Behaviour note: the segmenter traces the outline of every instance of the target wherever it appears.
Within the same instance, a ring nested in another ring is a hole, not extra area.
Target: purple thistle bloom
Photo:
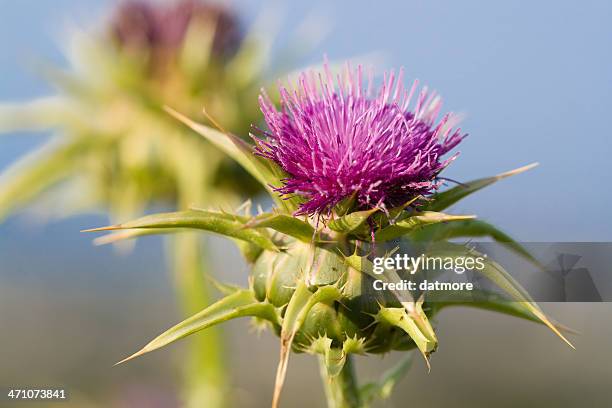
[[[441,106],[441,99],[423,87],[411,109],[410,102],[419,82],[414,82],[408,91],[402,84],[403,72],[386,74],[382,85],[374,97],[372,90],[373,84],[371,73],[365,89],[361,65],[354,72],[347,63],[345,75],[337,77],[336,85],[326,63],[324,73],[301,73],[297,87],[280,87],[281,111],[277,110],[263,90],[260,99],[260,106],[270,131],[258,131],[265,138],[256,138],[256,153],[279,164],[289,175],[277,191],[285,196],[298,195],[306,199],[296,214],[329,214],[337,204],[348,197],[355,196],[357,208],[366,209],[377,207],[384,209],[399,205],[416,196],[431,194],[439,185],[438,175],[458,154],[443,161],[443,156],[456,146],[465,136],[453,129],[456,119],[452,114],[447,114],[436,123]]]

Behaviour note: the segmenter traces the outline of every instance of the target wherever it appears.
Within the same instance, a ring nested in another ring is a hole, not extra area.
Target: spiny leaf
[[[460,291],[446,294],[444,300],[436,301],[432,301],[428,298],[428,306],[433,309],[433,313],[435,314],[447,307],[459,306],[470,307],[501,313],[531,321],[540,324],[544,324],[541,319],[532,313],[530,309],[523,304],[503,297],[496,293],[484,290],[474,289],[468,292]],[[567,327],[556,322],[551,322],[554,326],[561,331],[576,333]]]
[[[460,200],[469,195],[498,181],[511,176],[519,174],[536,167],[539,163],[534,163],[491,177],[474,180],[454,187],[448,190],[433,195],[430,202],[424,206],[424,209],[432,211],[443,211]]]
[[[115,232],[98,237],[93,240],[94,245],[98,246],[105,245],[138,238],[150,235],[157,235],[172,234],[182,232],[185,230],[178,228],[174,229],[168,228],[159,228],[161,229],[150,228],[146,229],[137,229]]]
[[[171,115],[188,126],[193,130],[201,135],[238,163],[267,189],[270,195],[275,201],[280,206],[288,212],[294,212],[297,208],[298,202],[297,198],[285,199],[280,199],[278,193],[273,190],[281,185],[280,181],[288,175],[275,163],[254,154],[253,147],[242,140],[228,133],[223,133],[206,126],[193,121],[180,113],[166,106],[165,110]]]
[[[360,211],[350,213],[333,220],[328,223],[329,228],[335,231],[347,234],[351,233],[355,231],[361,227],[368,219],[371,215],[378,211],[378,208],[368,210]]]
[[[375,240],[378,242],[383,242],[394,239],[407,234],[413,233],[424,226],[437,223],[471,219],[476,216],[470,215],[450,215],[442,213],[430,211],[425,211],[401,220],[379,231],[375,235]]]
[[[106,231],[128,229],[144,229],[149,228],[158,229],[168,229],[184,228],[205,230],[229,237],[239,239],[256,245],[264,249],[274,251],[279,251],[279,249],[270,238],[260,231],[243,228],[244,224],[240,222],[228,218],[227,214],[209,211],[195,210],[188,210],[176,212],[156,214],[143,217],[133,221],[111,226],[86,230],[84,232]]]
[[[124,230],[100,236],[93,240],[93,244],[97,246],[119,243],[125,241],[139,238],[150,235],[168,235],[185,232],[185,229],[179,228],[148,228],[146,229],[142,229]],[[249,242],[239,239],[232,238],[232,239],[242,254],[246,261],[251,263],[255,261],[262,252],[262,248]]]
[[[256,300],[250,290],[240,290],[218,301],[200,312],[169,329],[150,342],[140,350],[132,355],[117,363],[118,364],[128,361],[142,355],[158,349],[196,332],[229,320],[241,317],[255,316],[272,322],[278,324],[278,318],[276,309],[270,304],[266,303],[261,303]]]
[[[78,164],[80,158],[96,145],[92,138],[76,139],[66,144],[61,144],[54,140],[46,144],[8,168],[0,177],[0,220],[14,209],[24,205],[38,194],[49,188],[70,175]]]
[[[488,237],[503,245],[538,266],[540,266],[538,260],[531,255],[524,247],[514,240],[508,235],[494,226],[484,221],[473,219],[459,221],[425,226],[410,236],[412,240],[425,242],[444,241],[455,238],[465,238]]]
[[[293,237],[307,243],[312,242],[315,230],[310,224],[292,216],[286,214],[274,213],[265,213],[253,218],[245,224],[245,228],[269,228]]]
[[[169,107],[165,107],[165,110],[171,115],[189,127],[210,142],[237,162],[264,186],[268,183],[253,162],[244,151],[243,141],[237,138],[235,138],[209,127],[196,122]]]
[[[540,320],[542,323],[548,327],[558,336],[571,347],[575,348],[569,340],[563,336],[554,324],[550,321],[520,284],[500,265],[487,257],[483,257],[484,268],[482,270],[478,269],[474,269],[474,271],[483,275],[505,292],[523,308],[527,310]],[[443,250],[432,251],[431,256],[465,257],[467,253],[468,249],[459,245],[447,243],[447,247]],[[472,257],[476,251],[470,250]]]
[[[67,98],[57,97],[43,97],[26,103],[14,104],[0,104],[0,131],[4,133],[13,131],[32,130],[47,130],[53,127],[80,120],[77,112],[73,110]]]

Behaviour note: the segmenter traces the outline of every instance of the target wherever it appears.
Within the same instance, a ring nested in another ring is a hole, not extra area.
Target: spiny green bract
[[[333,348],[347,352],[360,353],[381,353],[393,350],[404,350],[416,347],[408,332],[394,322],[398,320],[411,318],[398,299],[386,291],[373,291],[372,284],[374,278],[355,269],[341,256],[328,249],[314,248],[308,244],[295,241],[289,244],[285,252],[276,254],[266,251],[258,258],[253,267],[251,286],[257,301],[270,303],[280,309],[281,317],[285,308],[292,300],[298,286],[302,284],[313,294],[323,288],[336,288],[337,295],[313,305],[307,312],[293,340],[293,351],[325,354],[327,349],[321,349],[320,338],[329,339],[328,348]],[[428,354],[435,349],[435,337],[424,351]],[[391,313],[394,309],[398,311],[398,315],[391,318]],[[280,332],[282,327],[278,326],[275,331]],[[420,314],[425,322],[426,315]]]

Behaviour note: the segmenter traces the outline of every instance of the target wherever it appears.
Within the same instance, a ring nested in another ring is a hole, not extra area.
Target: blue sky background
[[[610,50],[612,35],[612,3],[607,1],[565,2],[539,1],[378,1],[292,2],[234,1],[247,23],[266,6],[285,18],[277,37],[280,45],[304,16],[313,11],[326,16],[331,29],[326,41],[304,59],[303,63],[318,62],[325,52],[334,60],[379,51],[386,57],[379,71],[404,65],[409,77],[418,78],[441,93],[448,109],[465,113],[463,127],[470,135],[461,147],[461,155],[445,175],[460,180],[490,175],[536,161],[541,163],[540,167],[528,173],[506,181],[462,203],[457,209],[477,214],[502,226],[520,240],[531,241],[612,240],[610,172],[611,138],[608,115],[612,107],[612,56]],[[61,64],[60,44],[67,25],[94,26],[111,2],[102,0],[16,1],[1,0],[0,22],[0,100],[22,100],[48,92],[47,86],[27,67],[34,58],[43,57]],[[39,141],[37,137],[20,135],[12,137],[4,135],[0,141],[0,166],[4,166]]]

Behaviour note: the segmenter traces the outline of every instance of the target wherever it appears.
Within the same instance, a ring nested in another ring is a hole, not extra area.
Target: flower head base
[[[402,204],[412,197],[431,193],[439,184],[437,176],[457,155],[445,159],[441,158],[464,138],[459,129],[453,129],[454,117],[449,113],[436,123],[441,106],[441,99],[423,87],[411,109],[411,101],[417,87],[417,80],[408,91],[403,85],[403,69],[397,76],[392,72],[386,76],[376,96],[372,94],[373,83],[371,74],[365,89],[361,65],[354,71],[347,65],[345,74],[334,79],[326,64],[324,73],[303,73],[299,78],[297,88],[280,87],[281,111],[277,109],[264,92],[260,97],[260,103],[269,131],[260,131],[264,138],[257,140],[257,154],[277,162],[289,175],[278,190],[283,196],[298,195],[306,199],[297,214],[325,214],[331,212],[337,204],[350,197],[354,197],[358,209],[379,207],[384,208]]]

